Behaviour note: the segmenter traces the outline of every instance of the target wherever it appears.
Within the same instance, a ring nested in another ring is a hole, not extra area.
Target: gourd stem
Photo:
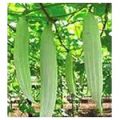
[[[28,98],[27,101],[30,107],[32,104],[32,103]],[[28,114],[29,117],[33,117],[32,113],[30,111]]]
[[[71,94],[72,104],[72,117],[74,117],[75,113],[75,100],[74,102],[75,95],[73,94]]]

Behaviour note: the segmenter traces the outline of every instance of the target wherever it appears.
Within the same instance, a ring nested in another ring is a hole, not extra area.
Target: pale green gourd
[[[97,104],[97,108],[102,112],[102,107],[101,102],[102,96],[103,82],[102,65],[102,49],[101,44],[99,31],[98,27],[98,23],[94,16],[90,13],[88,13],[84,20],[83,29],[83,33],[82,38],[83,40],[84,52],[85,68],[87,76],[88,86],[91,93],[93,99],[96,103]]]
[[[66,81],[68,89],[70,93],[76,95],[75,82],[73,78],[73,60],[72,56],[70,52],[67,53],[66,62],[65,69]]]
[[[16,27],[16,34],[14,48],[14,61],[16,69],[16,76],[18,81],[20,85],[20,87],[24,94],[30,101],[34,101],[31,93],[31,77],[29,63],[28,46],[29,48],[29,39],[28,24],[26,20],[26,17],[25,16],[21,16],[19,20]]]
[[[48,25],[43,31],[42,35],[41,35],[40,52],[40,65],[41,81],[41,88],[40,92],[41,96],[40,105],[40,116],[43,117],[51,117],[53,113],[55,105],[56,100],[57,88],[57,65],[56,54],[56,50],[54,42],[54,36],[50,25]]]

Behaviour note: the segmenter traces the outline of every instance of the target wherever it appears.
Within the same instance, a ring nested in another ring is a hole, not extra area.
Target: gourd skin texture
[[[83,35],[82,35],[84,47],[85,66],[87,76],[88,86],[89,89],[91,93],[93,99],[96,103],[97,107],[100,111],[101,113],[102,111],[102,107],[101,102],[102,96],[103,82],[102,65],[102,58],[101,43],[100,39],[99,30],[97,25],[98,25],[97,21],[92,14],[88,13],[84,20],[83,29]]]
[[[57,86],[57,65],[56,54],[56,50],[55,45],[53,39],[54,41],[54,36],[52,30],[51,31],[51,27],[50,25],[46,27],[43,32],[41,36],[40,53],[40,65],[41,81],[41,96],[40,107],[41,105],[40,110],[40,116],[43,117],[51,117],[54,110],[55,102],[56,102]]]
[[[26,97],[31,101],[34,101],[31,93],[31,80],[30,73],[29,62],[28,49],[29,43],[28,39],[29,41],[28,25],[27,20],[26,22],[26,18],[25,16],[21,16],[19,20],[16,27],[16,34],[14,48],[14,61],[16,69],[16,76],[21,88],[21,89]]]
[[[65,72],[66,76],[66,80],[67,86],[69,90],[70,93],[76,95],[75,84],[73,78],[73,61],[72,56],[70,52],[67,53],[66,61]]]

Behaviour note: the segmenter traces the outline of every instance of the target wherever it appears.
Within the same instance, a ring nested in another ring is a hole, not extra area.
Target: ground
[[[95,104],[91,99],[90,97],[86,97],[82,99],[81,100],[81,101],[79,105],[77,105],[76,109],[76,113],[74,113],[74,116],[79,117],[98,117],[96,116],[101,117],[111,117],[112,115],[111,100],[111,99],[112,98],[108,97],[103,98],[103,112],[101,116],[100,114],[96,112],[95,105]],[[28,113],[22,113],[19,109],[18,104],[16,99],[15,102],[12,103],[12,107],[13,111],[11,112],[9,112],[9,116],[12,117],[25,117],[29,116]],[[65,104],[64,102],[63,108],[66,114],[67,115],[71,115],[72,113],[72,104],[68,102],[66,102]],[[37,103],[32,104],[33,107],[36,112],[39,112],[40,110],[40,105]],[[65,117],[64,115],[63,117]]]

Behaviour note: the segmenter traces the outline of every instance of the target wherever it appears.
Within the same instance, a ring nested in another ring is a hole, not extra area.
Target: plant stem
[[[41,8],[44,13],[45,13],[46,17],[49,22],[54,23],[56,21],[51,17],[50,17],[48,13],[44,7],[42,3],[40,3]]]
[[[106,6],[104,19],[105,19],[102,30],[100,34],[100,38],[101,37],[105,29],[108,19],[108,11],[110,7],[110,4],[108,3],[106,3]]]
[[[65,49],[66,51],[70,51],[69,50],[63,43],[61,36],[60,37],[59,32],[56,24],[54,23],[57,35],[59,40],[61,44]]]
[[[74,97],[75,99],[75,95],[73,94],[71,94],[72,102],[72,117],[74,117],[75,113],[75,106],[74,103],[75,105]]]
[[[32,104],[32,102],[31,101],[27,99],[28,105],[31,106]],[[29,117],[33,117],[32,113],[30,111],[28,114]]]
[[[9,24],[7,24],[10,29],[14,32],[16,32],[16,29]]]

